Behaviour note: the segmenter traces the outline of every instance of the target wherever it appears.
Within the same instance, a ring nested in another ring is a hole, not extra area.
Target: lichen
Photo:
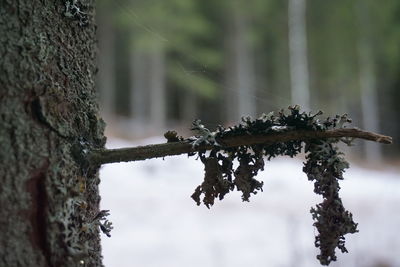
[[[314,182],[314,193],[322,195],[324,200],[314,208],[311,208],[311,213],[314,220],[314,225],[317,229],[319,233],[315,241],[315,246],[320,248],[321,253],[316,257],[322,265],[328,265],[332,261],[336,261],[335,249],[338,248],[343,252],[348,252],[345,246],[345,234],[358,232],[357,228],[357,224],[353,222],[352,214],[345,209],[339,196],[339,189],[340,191],[339,180],[343,180],[343,173],[349,166],[335,146],[330,141],[320,140],[316,140],[307,144],[306,149],[308,153],[306,162],[303,170],[307,175],[309,180]]]
[[[65,10],[64,15],[68,18],[78,21],[80,26],[86,26],[89,24],[88,11],[89,6],[82,1],[76,0],[65,0]]]
[[[243,117],[241,123],[235,126],[227,128],[220,126],[213,132],[208,129],[198,120],[194,121],[192,129],[196,129],[199,135],[189,139],[193,146],[206,145],[214,146],[208,156],[204,150],[196,153],[203,163],[205,168],[205,175],[203,183],[196,188],[192,197],[199,206],[202,201],[207,208],[213,205],[215,199],[223,199],[226,194],[236,189],[241,192],[243,201],[249,201],[252,194],[262,191],[263,183],[254,178],[258,172],[264,170],[264,159],[268,160],[280,155],[294,157],[303,151],[307,153],[305,166],[303,170],[307,175],[309,180],[314,181],[314,192],[323,196],[324,199],[322,203],[311,209],[314,225],[318,231],[315,242],[316,247],[320,248],[321,253],[317,257],[321,264],[326,265],[336,260],[335,249],[339,248],[342,252],[347,252],[344,241],[344,234],[357,232],[357,224],[353,221],[351,212],[346,211],[339,196],[339,180],[343,179],[343,173],[348,164],[334,145],[342,139],[310,140],[293,140],[285,142],[241,146],[235,147],[224,147],[222,140],[234,136],[249,136],[301,130],[322,131],[345,127],[345,124],[351,122],[347,115],[337,116],[323,120],[318,119],[322,112],[316,114],[301,112],[299,106],[289,107],[288,115],[282,109],[277,115],[273,113],[265,114],[254,120],[249,117]],[[235,169],[234,160],[238,161],[239,165]],[[344,139],[345,144],[350,144],[349,140]]]

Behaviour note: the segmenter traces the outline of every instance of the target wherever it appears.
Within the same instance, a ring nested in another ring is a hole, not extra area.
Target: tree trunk
[[[140,47],[132,49],[131,60],[132,69],[131,78],[131,114],[135,127],[137,133],[141,133],[141,135],[152,134],[162,131],[166,124],[166,96],[165,57],[165,53],[162,45],[156,44],[149,44],[146,48]]]
[[[98,21],[102,23],[99,26],[98,36],[99,42],[99,50],[101,55],[98,59],[99,71],[96,81],[96,86],[100,94],[100,102],[101,112],[105,119],[110,118],[115,115],[115,96],[116,92],[115,75],[115,30],[112,22],[110,17],[105,10],[110,7],[104,7],[99,9]]]
[[[378,95],[376,87],[376,75],[374,57],[371,34],[371,28],[368,3],[364,1],[358,1],[358,11],[360,34],[358,47],[359,61],[359,72],[361,103],[362,118],[363,122],[363,127],[372,131],[378,132],[380,130],[379,124]],[[365,157],[368,162],[378,162],[382,161],[382,150],[379,145],[367,142],[364,144],[365,152]]]
[[[165,82],[166,84],[165,71],[165,56],[163,46],[155,44],[153,48],[150,50],[149,57],[150,72],[149,79],[150,106],[150,110],[149,115],[150,123],[155,133],[164,130],[166,123],[166,89]]]
[[[226,106],[227,114],[226,119],[230,122],[236,122],[243,116],[256,116],[256,88],[253,52],[249,39],[248,30],[248,25],[246,16],[240,8],[236,1],[233,1],[231,9],[231,13],[229,16],[226,45],[228,53],[228,58],[226,66],[226,82],[227,86],[226,91]]]
[[[199,116],[198,113],[198,98],[195,93],[191,90],[190,91],[189,89],[182,92],[181,91],[182,99],[182,119],[185,124],[188,125],[196,118]]]
[[[303,109],[310,110],[309,74],[308,69],[307,46],[306,21],[306,0],[289,0],[288,10],[289,28],[290,71],[290,75],[292,98],[292,104],[299,104]]]
[[[148,120],[148,106],[149,100],[147,87],[148,87],[147,80],[148,82],[148,61],[144,52],[137,48],[133,48],[131,51],[130,64],[131,62],[131,80],[130,87],[131,91],[130,108],[130,116],[132,120],[133,124],[133,131],[140,136],[146,135],[147,129],[145,129],[146,123]]]
[[[48,0],[16,1],[0,0],[0,7],[0,153],[0,266],[101,266],[99,222],[95,217],[99,213],[98,170],[86,168],[82,159],[86,149],[103,147],[105,142],[103,134],[104,123],[99,119],[94,87],[95,63],[95,53],[96,49],[93,1],[85,1],[85,6],[79,1],[52,1]]]

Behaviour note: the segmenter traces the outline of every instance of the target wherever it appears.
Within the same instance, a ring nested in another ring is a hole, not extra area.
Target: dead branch
[[[331,138],[357,138],[377,142],[384,144],[392,144],[392,137],[383,135],[354,128],[343,128],[334,130],[318,131],[310,131],[302,130],[282,132],[262,135],[240,135],[231,137],[227,137],[217,142],[223,144],[222,148],[259,144],[268,144],[298,140],[322,139]],[[210,145],[201,145],[194,148],[188,139],[183,141],[125,148],[115,149],[99,149],[91,151],[88,155],[88,160],[91,165],[100,165],[109,163],[135,161],[144,160],[154,158],[184,154],[192,152],[207,150],[211,150],[214,146]]]

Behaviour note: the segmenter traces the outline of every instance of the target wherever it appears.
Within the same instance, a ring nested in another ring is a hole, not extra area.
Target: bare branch
[[[263,135],[244,135],[229,137],[217,141],[219,144],[223,144],[223,147],[235,147],[245,145],[264,144],[268,144],[298,140],[320,139],[331,138],[342,138],[346,137],[363,139],[384,144],[392,144],[392,137],[365,131],[355,128],[342,128],[333,130],[319,131],[310,131],[302,130],[282,132]],[[191,143],[187,140],[183,141],[150,145],[116,149],[101,149],[91,151],[87,157],[91,165],[98,165],[110,163],[121,162],[136,161],[182,154],[204,150],[210,150],[214,147],[210,145],[203,145],[193,148]]]

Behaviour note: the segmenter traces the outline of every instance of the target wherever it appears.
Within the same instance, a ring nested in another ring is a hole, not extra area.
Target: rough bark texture
[[[115,99],[116,85],[115,64],[116,66],[115,57],[115,39],[116,39],[114,26],[112,22],[112,17],[107,12],[110,7],[108,6],[98,8],[99,12],[97,13],[98,23],[98,44],[101,57],[98,57],[98,62],[99,72],[97,76],[97,81],[96,86],[100,94],[100,101],[101,113],[106,119],[111,118],[114,113],[115,115]]]
[[[96,103],[93,78],[95,74],[95,27],[93,19],[93,0],[77,1],[76,5],[88,14],[89,23],[85,26],[80,25],[79,15],[66,16],[66,1],[34,0],[27,1],[0,0],[0,181],[0,266],[100,266],[101,262],[98,223],[92,220],[99,210],[98,178],[97,169],[87,169],[77,161],[84,146],[100,148],[104,146],[103,123],[98,117],[98,108]]]

